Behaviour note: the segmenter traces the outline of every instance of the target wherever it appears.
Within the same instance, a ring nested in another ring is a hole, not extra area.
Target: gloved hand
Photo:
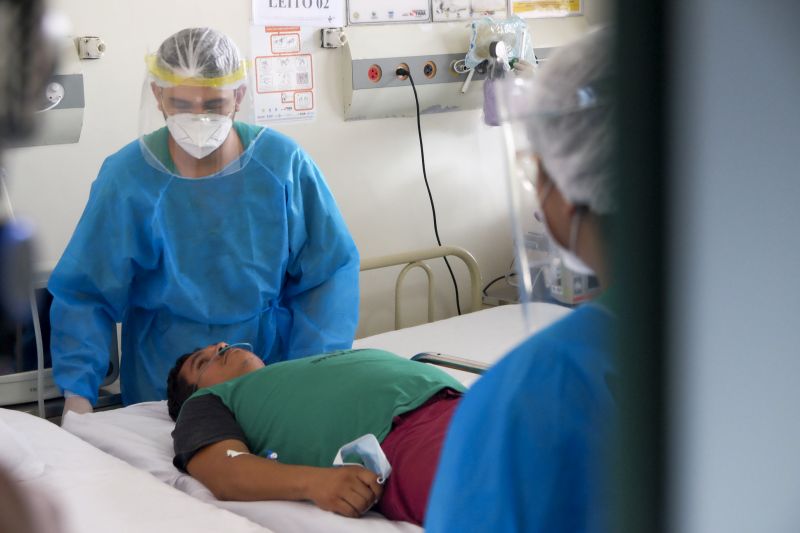
[[[65,398],[64,408],[62,414],[62,420],[68,411],[72,411],[78,414],[91,413],[93,410],[91,403],[84,397],[77,395],[70,395]]]

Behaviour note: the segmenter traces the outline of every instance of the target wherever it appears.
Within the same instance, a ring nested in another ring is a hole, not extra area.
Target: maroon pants
[[[390,432],[381,444],[389,462],[392,466],[392,472],[385,485],[383,494],[376,509],[389,519],[406,521],[422,525],[428,498],[448,426],[461,395],[447,388],[434,396],[418,408],[395,418]]]

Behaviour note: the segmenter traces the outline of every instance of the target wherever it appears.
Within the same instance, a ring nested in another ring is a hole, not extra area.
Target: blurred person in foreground
[[[577,272],[596,274],[604,294],[530,337],[489,370],[465,395],[452,420],[431,493],[425,526],[427,532],[464,531],[606,532],[609,499],[605,473],[608,442],[613,431],[615,403],[611,386],[616,374],[612,342],[616,319],[610,266],[612,214],[615,210],[612,171],[612,101],[608,90],[614,72],[611,60],[611,32],[599,29],[558,50],[530,79],[517,106],[508,101],[508,114],[526,110],[518,119],[530,148],[524,178],[538,197],[539,212],[520,213],[521,217],[541,217],[552,244],[561,250],[563,265]]]

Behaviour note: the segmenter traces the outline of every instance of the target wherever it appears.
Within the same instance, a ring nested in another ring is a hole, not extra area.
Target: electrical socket
[[[408,80],[395,74],[398,67],[406,64],[416,86],[428,84],[443,83],[462,83],[466,80],[467,74],[458,74],[451,69],[452,62],[464,59],[464,54],[437,54],[439,55],[402,57],[358,59],[352,61],[352,79],[353,89],[368,89],[406,86],[410,84]],[[370,75],[370,69],[375,67],[379,67],[383,74],[377,82]],[[476,72],[473,76],[473,81],[485,78],[485,74],[480,75]]]

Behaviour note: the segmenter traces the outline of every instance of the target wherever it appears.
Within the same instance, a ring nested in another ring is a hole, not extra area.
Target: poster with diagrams
[[[347,7],[347,16],[349,24],[381,24],[403,22],[426,22],[431,20],[429,0],[349,0]]]
[[[507,4],[506,0],[432,0],[432,4],[433,20],[437,22],[475,19],[488,16],[496,19],[505,18],[507,13]]]
[[[301,28],[281,26],[277,27],[255,26],[252,31],[253,66],[255,81],[254,109],[256,123],[261,124],[278,121],[289,121],[310,120],[315,117],[314,78],[312,53],[303,52]]]
[[[560,17],[578,15],[582,14],[582,0],[512,0],[512,13],[524,18],[537,18]]]

